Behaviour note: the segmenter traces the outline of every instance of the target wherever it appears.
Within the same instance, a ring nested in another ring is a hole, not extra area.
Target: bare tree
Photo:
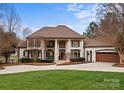
[[[0,11],[1,11],[0,14],[2,17],[0,19],[1,21],[4,25],[5,30],[11,32],[16,32],[20,30],[21,26],[21,20],[18,14],[13,6],[9,6],[8,4],[3,4],[5,5],[1,5],[0,8],[1,6]]]
[[[99,36],[99,40],[103,40],[102,41],[106,40],[114,46],[112,47],[115,47],[120,56],[121,61],[119,62],[122,64],[124,64],[124,4],[116,4],[110,3],[112,4],[102,4],[103,9],[102,7],[100,11],[101,12],[100,15],[103,13],[104,13],[104,18],[101,18],[101,19],[98,30],[96,31],[97,39]]]
[[[15,53],[15,49],[17,45],[17,41],[16,34],[13,32],[5,32],[4,29],[1,28],[0,35],[0,55],[5,57],[6,61],[7,64],[8,60],[8,59],[12,53]]]
[[[17,43],[17,36],[16,38],[17,31],[19,31],[21,24],[20,18],[18,14],[16,12],[14,8],[14,7],[7,5],[9,4],[3,4],[5,5],[0,4],[0,24],[2,24],[2,26],[0,28],[0,56],[4,56],[6,60],[6,62],[8,62],[8,58],[9,58],[11,54],[15,52],[15,50]]]
[[[29,27],[26,27],[22,29],[23,40],[24,38],[25,40],[25,37],[29,35],[32,31]]]

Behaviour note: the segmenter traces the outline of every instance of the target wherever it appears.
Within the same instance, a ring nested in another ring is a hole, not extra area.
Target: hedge
[[[73,62],[81,62],[85,61],[85,58],[81,57],[79,58],[71,58],[70,61]]]
[[[30,58],[22,58],[21,57],[20,62],[24,63],[31,62],[36,62],[34,61],[39,62],[53,62],[55,60],[49,59],[42,59],[36,58],[38,59]]]

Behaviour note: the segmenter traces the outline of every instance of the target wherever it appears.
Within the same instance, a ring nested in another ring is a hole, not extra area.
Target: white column
[[[71,40],[69,38],[66,45],[66,52],[70,52],[71,48]]]
[[[92,61],[95,62],[96,62],[96,53],[94,49],[92,52]]]
[[[83,38],[80,42],[80,50],[81,48],[80,53],[80,57],[84,57],[84,45]]]
[[[44,49],[42,49],[42,59],[44,59]]]
[[[29,48],[29,39],[27,39],[27,48]]]
[[[31,58],[31,52],[29,52],[29,58]]]
[[[58,48],[57,39],[55,39],[55,47],[54,60],[55,62],[58,61]]]
[[[69,58],[71,55],[71,40],[69,38],[66,45],[66,60],[70,60],[70,58]]]
[[[34,38],[33,42],[34,40],[34,49],[36,46],[36,40]]]
[[[44,59],[44,56],[45,44],[43,39],[41,43],[42,55],[42,59]]]

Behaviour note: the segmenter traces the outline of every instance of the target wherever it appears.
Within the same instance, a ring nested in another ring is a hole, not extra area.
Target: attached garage
[[[118,53],[114,52],[96,52],[96,62],[112,62],[119,63],[120,59]]]

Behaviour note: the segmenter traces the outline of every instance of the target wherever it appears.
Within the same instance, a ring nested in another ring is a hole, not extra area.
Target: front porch
[[[76,39],[27,39],[27,48],[22,52],[24,53],[20,55],[23,57],[30,58],[35,58],[45,60],[43,59],[48,60],[54,60],[54,62],[63,61],[63,60],[65,61],[69,61],[71,57],[83,57],[83,51],[82,47],[83,43],[83,40],[78,39],[74,40]]]

